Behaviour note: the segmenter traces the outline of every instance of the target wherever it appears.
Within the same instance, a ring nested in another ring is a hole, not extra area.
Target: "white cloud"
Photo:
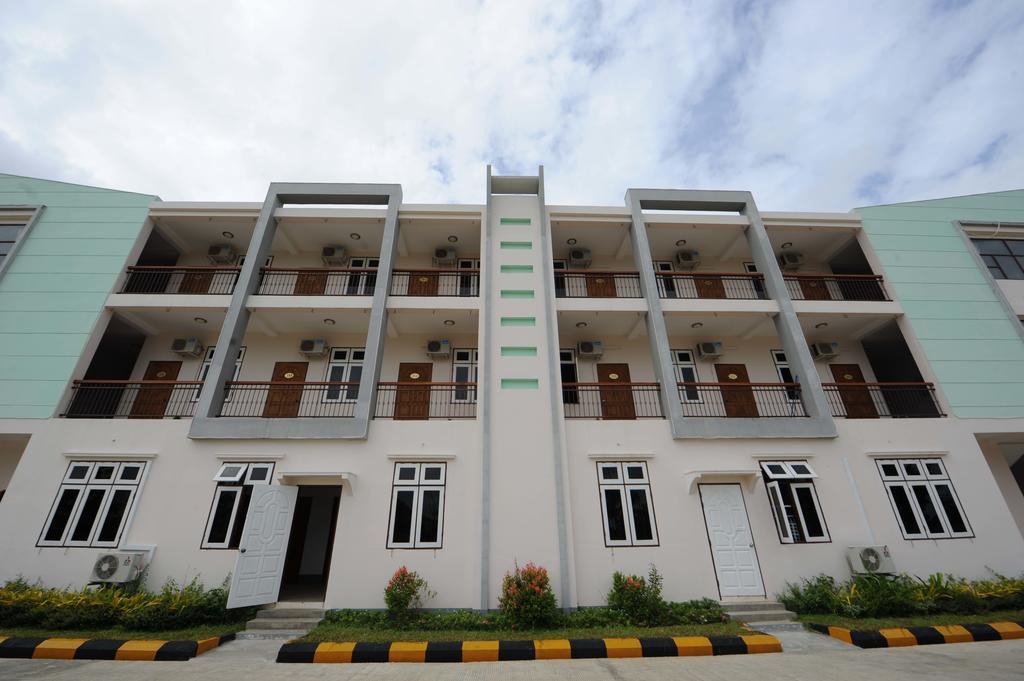
[[[60,179],[155,193],[169,200],[261,200],[269,181],[385,181],[402,183],[407,201],[483,201],[484,166],[490,161],[506,172],[527,172],[544,163],[550,202],[620,203],[627,186],[752,189],[762,208],[847,210],[855,205],[1024,187],[1024,6],[1014,0],[967,3],[883,2],[826,3],[796,0],[765,5],[752,2],[625,2],[564,4],[527,0],[513,2],[235,3],[180,0],[163,2],[29,3],[7,6],[0,42],[0,171],[33,174],[46,169]]]

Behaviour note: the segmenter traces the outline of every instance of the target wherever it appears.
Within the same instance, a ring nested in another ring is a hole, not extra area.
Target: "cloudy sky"
[[[1024,0],[778,0],[560,2],[549,0],[390,2],[206,0],[76,2],[0,0],[0,171],[158,194],[166,200],[262,200],[269,181],[400,181],[407,202],[483,202],[485,164],[504,174],[531,173],[544,164],[549,203],[621,204],[626,187],[751,189],[763,210],[847,210],[855,206],[1024,187]]]

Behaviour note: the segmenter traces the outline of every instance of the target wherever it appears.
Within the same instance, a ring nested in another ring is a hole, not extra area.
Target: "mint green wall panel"
[[[1024,344],[1018,332],[1019,321],[1009,313],[975,261],[971,246],[959,235],[955,222],[1024,222],[1024,191],[1011,191],[856,209],[863,219],[865,231],[884,268],[888,286],[901,305],[955,415],[966,418],[1024,417]]]
[[[43,209],[0,281],[0,418],[47,418],[53,414],[63,398],[66,387],[82,351],[144,225],[153,196],[0,174],[0,205],[43,205]]]

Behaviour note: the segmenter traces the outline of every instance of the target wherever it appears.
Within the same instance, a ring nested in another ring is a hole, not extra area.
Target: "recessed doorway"
[[[341,486],[299,486],[278,601],[324,601],[340,504]]]

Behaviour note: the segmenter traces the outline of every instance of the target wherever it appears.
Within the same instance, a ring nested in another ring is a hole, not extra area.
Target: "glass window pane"
[[[926,464],[926,469],[929,475],[935,476],[943,474],[941,465],[936,462],[930,462]]]
[[[255,465],[250,468],[249,481],[263,481],[267,480],[270,470],[269,466],[257,466]]]
[[[649,541],[653,539],[653,530],[651,522],[647,491],[638,489],[629,490],[633,516],[633,521],[635,532],[635,540],[640,541]]]
[[[416,467],[405,466],[407,467],[400,467],[398,476],[399,480],[414,480],[416,476]]]
[[[432,543],[437,542],[440,517],[440,490],[427,490],[421,492],[421,518],[419,542]]]
[[[234,522],[228,547],[232,549],[239,548],[242,534],[247,516],[252,494],[252,486],[246,486],[242,488],[240,500],[234,518]]]
[[[937,495],[948,520],[953,533],[966,533],[968,529],[956,503],[952,490],[948,484],[936,484],[934,488]]]
[[[134,481],[138,480],[141,472],[141,466],[133,465],[124,465],[119,476],[119,481]]]
[[[920,466],[916,463],[908,463],[903,463],[903,467],[904,473],[908,476],[913,477],[921,475]]]
[[[17,240],[19,234],[22,228],[21,226],[2,225],[0,228],[0,240],[13,242]]]
[[[778,483],[772,483],[768,489],[770,502],[772,506],[777,526],[780,532],[780,535],[783,540],[790,540],[791,536],[786,516],[784,512],[779,490]]]
[[[626,466],[626,471],[627,477],[631,480],[643,480],[645,476],[644,475],[643,466]]]
[[[13,248],[14,242],[0,241],[0,255],[6,256]]]
[[[116,466],[112,465],[107,465],[97,465],[94,474],[95,480],[101,481],[112,480]]]
[[[927,485],[922,484],[912,485],[913,493],[924,518],[925,524],[930,533],[941,534],[945,532],[941,519],[935,507]]]
[[[823,524],[818,515],[813,496],[813,491],[807,487],[798,487],[794,489],[796,501],[799,505],[801,513],[805,523],[807,536],[811,538],[819,538],[825,536]]]
[[[350,367],[349,378],[349,382],[357,385],[349,385],[346,390],[346,400],[354,400],[358,398],[359,386],[358,384],[361,378],[362,366],[358,365],[353,365]]]
[[[1015,280],[1024,279],[1024,271],[1016,258],[1012,256],[996,256],[995,260],[1004,273],[1006,278]]]
[[[95,541],[110,543],[116,541],[122,521],[127,511],[129,502],[133,492],[128,489],[114,489],[110,504]]]
[[[354,361],[362,361],[365,356],[365,350],[353,350],[352,357]]]
[[[906,533],[906,534],[911,535],[921,534],[921,529],[918,524],[913,508],[905,487],[900,485],[890,487],[896,509]]]
[[[994,239],[972,239],[979,253],[983,254],[992,255],[1006,254],[1009,252],[1007,246],[1002,240]]]
[[[423,479],[436,481],[441,479],[441,468],[437,466],[428,466],[423,468]]]
[[[601,475],[603,480],[618,480],[619,478],[618,469],[613,466],[602,466],[601,469]]]
[[[395,498],[394,521],[392,535],[392,542],[397,543],[409,543],[411,539],[411,535],[413,511],[413,506],[415,493],[411,490],[402,490],[397,492]]]
[[[85,480],[89,470],[88,466],[82,465],[74,465],[71,470],[68,476],[68,480]]]
[[[609,539],[613,541],[622,541],[626,539],[626,529],[624,511],[622,503],[622,497],[619,489],[605,489],[604,492],[606,507],[608,534]]]
[[[1024,255],[1024,239],[1016,239],[1012,240],[1007,240],[1005,243],[1008,248],[1010,252],[1016,255]]]
[[[239,490],[233,489],[221,491],[217,496],[217,500],[213,513],[208,540],[209,543],[216,544],[224,543],[226,541],[235,501],[239,495]]]
[[[67,488],[62,490],[49,526],[44,536],[44,540],[49,542],[60,541],[73,512],[75,504],[78,499],[81,490],[77,488]]]
[[[883,464],[881,467],[883,475],[887,477],[899,477],[899,472],[897,466],[894,464]]]
[[[73,530],[70,538],[72,541],[81,542],[89,540],[98,514],[101,508],[106,492],[107,487],[103,489],[92,489],[88,491],[82,505],[82,509],[77,522]]]

